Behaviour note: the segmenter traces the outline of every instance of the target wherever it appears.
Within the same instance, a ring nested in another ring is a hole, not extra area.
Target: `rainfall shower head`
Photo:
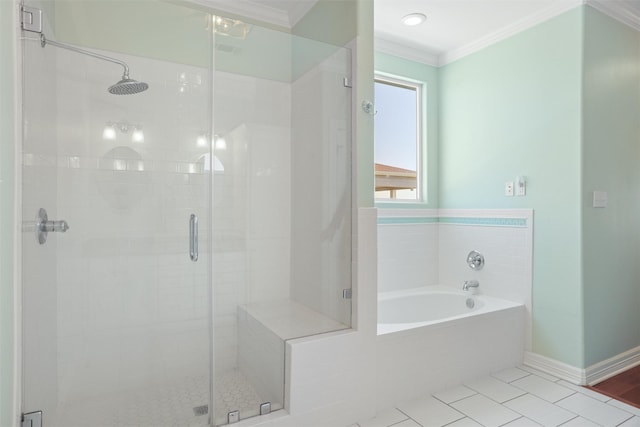
[[[121,80],[108,88],[108,92],[115,95],[129,95],[138,93],[144,91],[148,89],[148,83],[141,82],[128,78],[128,75],[125,74]]]
[[[127,64],[120,60],[68,45],[55,41],[47,40],[42,32],[40,36],[41,45],[43,48],[48,44],[99,59],[118,64],[124,68],[124,72],[121,80],[108,88],[108,92],[115,95],[127,95],[139,93],[148,89],[148,84],[146,83],[137,81],[129,78],[129,68]]]

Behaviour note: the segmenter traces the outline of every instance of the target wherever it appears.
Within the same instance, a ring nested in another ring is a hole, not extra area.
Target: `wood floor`
[[[619,374],[589,388],[593,390],[634,406],[640,408],[640,366],[637,366]]]

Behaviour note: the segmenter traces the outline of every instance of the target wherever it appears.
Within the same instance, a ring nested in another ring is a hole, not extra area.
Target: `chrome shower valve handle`
[[[476,271],[480,270],[484,267],[485,261],[484,256],[480,253],[474,250],[468,254],[467,259],[467,261],[466,259],[468,265],[472,270],[476,270]]]

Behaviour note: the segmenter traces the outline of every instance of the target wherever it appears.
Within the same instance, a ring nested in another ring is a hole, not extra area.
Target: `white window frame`
[[[378,82],[403,88],[411,89],[416,91],[416,190],[416,199],[403,199],[381,198],[375,197],[375,187],[374,190],[374,199],[376,203],[409,204],[414,204],[418,203],[422,204],[426,203],[427,196],[424,191],[427,171],[423,167],[423,154],[425,149],[425,137],[423,132],[425,117],[423,109],[423,101],[425,83],[412,79],[395,75],[379,72],[374,72],[374,82]]]

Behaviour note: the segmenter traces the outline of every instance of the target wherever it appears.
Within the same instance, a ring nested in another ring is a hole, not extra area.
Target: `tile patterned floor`
[[[483,427],[526,427],[549,426],[578,427],[609,426],[640,427],[640,409],[621,402],[583,387],[577,386],[526,366],[522,366],[502,371],[489,376],[469,381],[462,385],[411,401],[399,403],[396,407],[380,412],[375,418],[361,422],[349,427]]]

